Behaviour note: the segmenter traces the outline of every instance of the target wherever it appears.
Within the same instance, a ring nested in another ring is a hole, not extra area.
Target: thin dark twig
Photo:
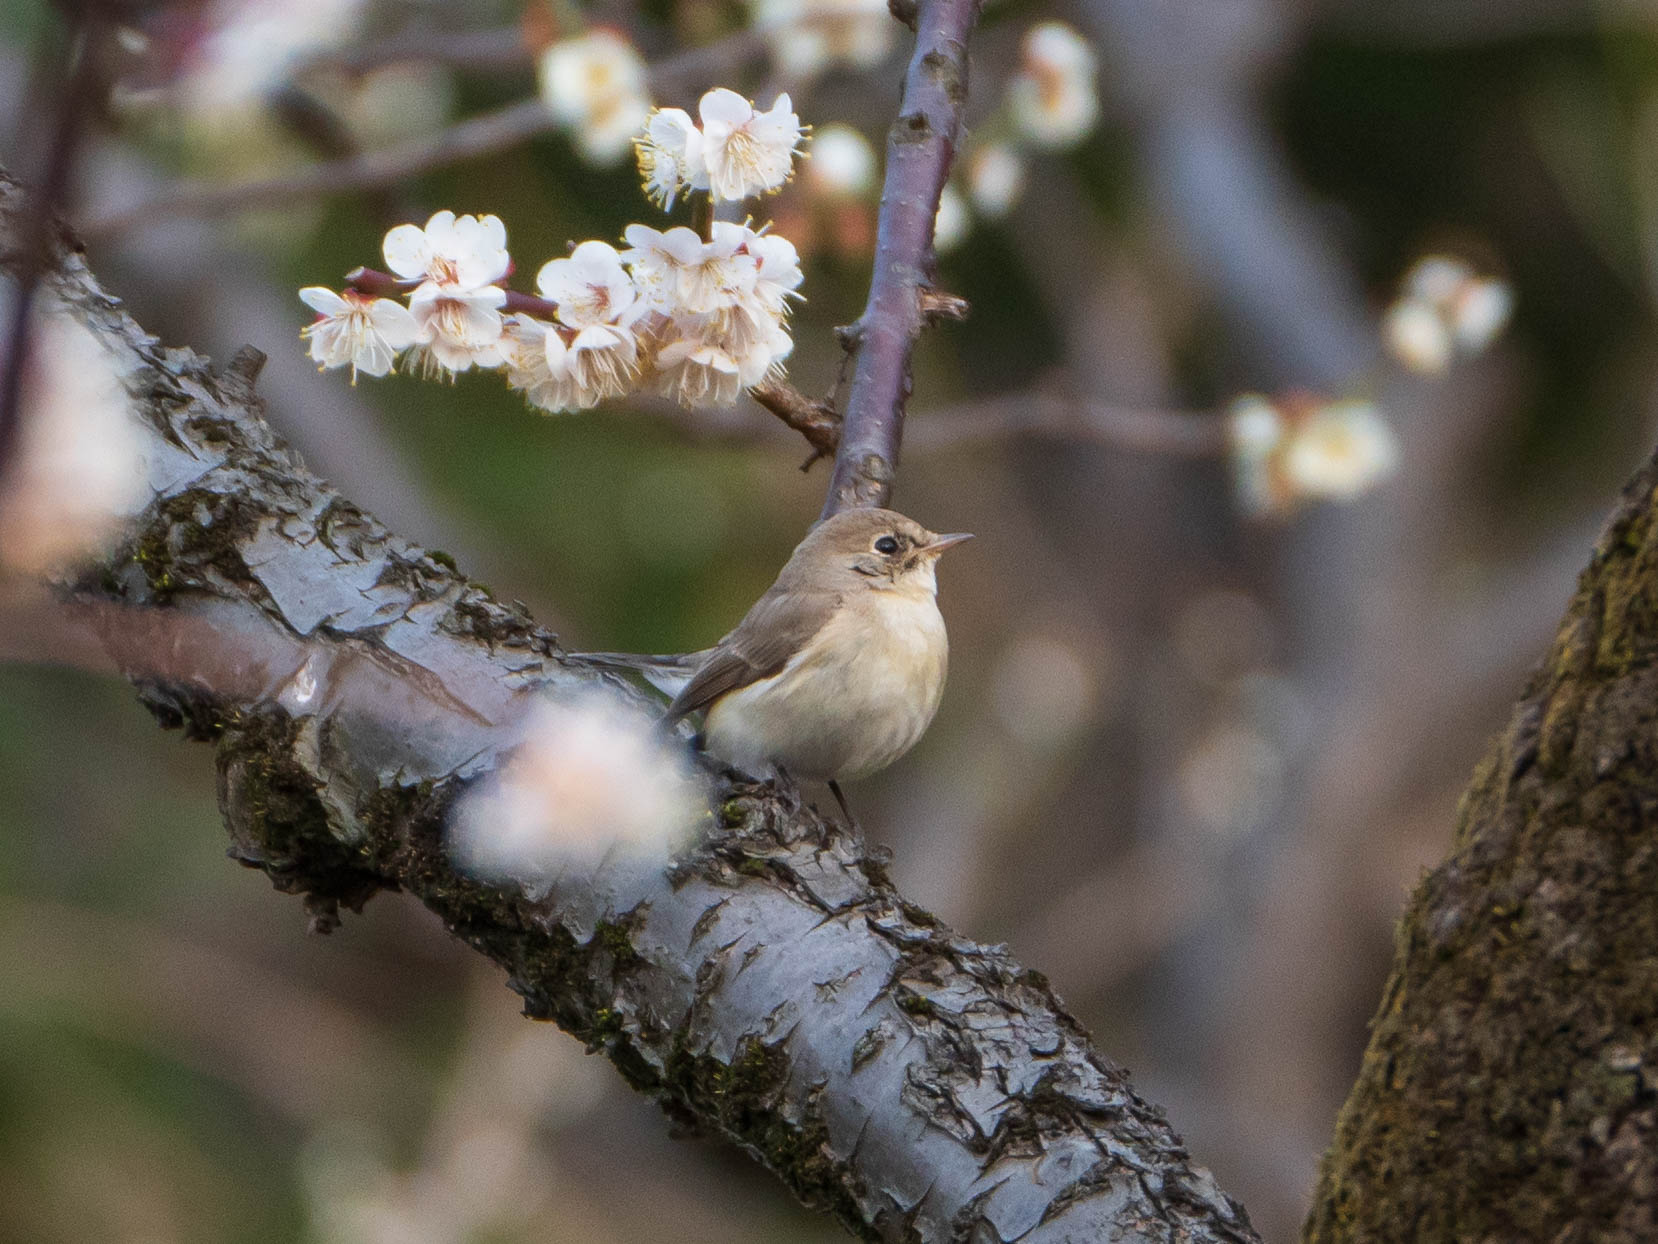
[[[15,264],[17,286],[0,365],[0,479],[8,472],[20,437],[23,373],[27,356],[32,310],[41,280],[50,263],[54,222],[68,194],[75,157],[84,134],[86,121],[103,82],[102,41],[107,24],[99,5],[91,4],[78,11],[78,19],[54,68],[41,76],[43,82],[64,81],[56,121],[44,157],[44,167],[21,219]]]
[[[855,353],[853,376],[845,405],[842,437],[823,513],[825,517],[850,506],[884,505],[890,496],[901,441],[904,407],[911,388],[911,357],[915,339],[930,316],[947,313],[938,298],[924,308],[923,296],[932,286],[934,221],[954,154],[967,94],[967,41],[979,11],[979,0],[922,0],[914,12],[917,35],[904,86],[900,112],[890,132],[871,288],[863,314],[842,336],[847,349]]]

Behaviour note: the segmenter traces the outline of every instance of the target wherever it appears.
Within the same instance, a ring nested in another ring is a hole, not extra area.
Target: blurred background
[[[1406,890],[1447,848],[1458,790],[1552,630],[1619,483],[1652,446],[1658,392],[1658,8],[1637,0],[1080,0],[991,2],[974,44],[968,142],[943,229],[942,281],[973,313],[923,338],[896,504],[933,528],[979,533],[942,571],[953,675],[938,723],[907,760],[849,793],[907,895],[1041,971],[1273,1242],[1293,1238],[1365,1038]],[[379,260],[384,231],[445,207],[504,219],[520,285],[570,242],[660,222],[628,159],[537,98],[541,54],[603,24],[637,48],[655,102],[690,107],[709,86],[792,96],[821,153],[764,211],[806,258],[790,379],[812,395],[830,391],[841,363],[831,328],[857,317],[868,283],[880,144],[895,107],[909,34],[862,0],[605,0],[581,11],[566,3],[218,0],[122,7],[62,210],[82,230],[93,268],[150,331],[225,359],[244,342],[263,349],[270,421],[346,494],[557,628],[568,647],[665,651],[711,644],[764,588],[821,506],[826,470],[798,471],[805,445],[755,405],[691,414],[649,400],[549,418],[476,371],[451,384],[315,373],[297,333],[312,318],[294,292]],[[708,1140],[670,1139],[665,1121],[563,1033],[521,1020],[500,976],[407,899],[382,896],[330,938],[307,937],[301,906],[223,858],[209,753],[158,731],[127,689],[41,623],[37,601],[13,583],[0,596],[0,1085],[0,1241],[835,1241],[744,1157]],[[65,22],[44,0],[0,7],[0,108],[10,169],[38,167],[62,99]],[[1276,450],[1252,457],[1233,404],[1247,393],[1282,437],[1334,404],[1363,410],[1364,435],[1326,447],[1323,488]],[[1483,333],[1415,314],[1422,257],[1452,256],[1503,304]]]

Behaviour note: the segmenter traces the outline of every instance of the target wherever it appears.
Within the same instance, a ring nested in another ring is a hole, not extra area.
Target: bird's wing
[[[706,709],[724,695],[778,673],[794,654],[806,646],[841,606],[841,593],[831,590],[810,591],[774,586],[753,606],[742,622],[715,647],[711,654],[669,706],[665,721],[670,724],[693,712]]]

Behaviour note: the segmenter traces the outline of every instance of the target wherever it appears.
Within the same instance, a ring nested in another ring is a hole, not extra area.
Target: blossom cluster
[[[385,235],[382,252],[390,274],[357,271],[345,292],[308,286],[299,295],[319,316],[302,334],[319,368],[350,367],[352,374],[386,375],[403,359],[422,375],[451,377],[468,369],[498,369],[531,406],[549,412],[585,409],[631,392],[652,391],[687,405],[725,404],[779,371],[792,346],[787,319],[802,280],[799,254],[787,237],[743,223],[711,220],[704,234],[680,225],[662,231],[636,222],[625,229],[625,250],[593,239],[539,268],[535,296],[509,291],[504,284],[513,267],[502,222],[494,215],[459,216],[446,209],[421,226],[400,224]],[[765,112],[732,91],[714,90],[702,98],[700,127],[678,109],[649,113],[637,138],[646,191],[665,205],[685,191],[730,201],[780,186],[791,176],[802,131],[785,95]]]
[[[1354,500],[1397,470],[1400,454],[1397,438],[1375,404],[1357,399],[1327,401],[1305,394],[1291,394],[1274,401],[1255,394],[1239,398],[1228,412],[1227,427],[1239,498],[1245,509],[1254,514],[1283,516],[1308,500]]]
[[[1425,375],[1439,375],[1447,371],[1454,359],[1483,353],[1501,332],[1512,314],[1513,296],[1509,286],[1495,278],[1478,276],[1470,265],[1457,258],[1433,254],[1418,261],[1406,275],[1399,298],[1388,308],[1382,323],[1383,339],[1390,354],[1407,369]]]

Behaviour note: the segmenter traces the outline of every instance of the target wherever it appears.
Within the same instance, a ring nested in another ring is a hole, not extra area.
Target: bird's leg
[[[863,832],[856,818],[850,808],[847,800],[837,781],[831,778],[827,783],[829,789],[835,797],[846,822],[848,829],[859,839],[863,839]]]
[[[794,810],[798,810],[802,802],[802,792],[798,783],[783,766],[777,764],[775,768],[777,785],[781,793]]]

